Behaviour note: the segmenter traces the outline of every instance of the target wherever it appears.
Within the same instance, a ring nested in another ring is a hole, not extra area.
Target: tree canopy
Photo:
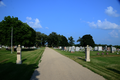
[[[86,46],[88,45],[94,47],[95,45],[95,43],[91,35],[89,34],[90,35],[85,35],[81,38],[81,42],[80,45],[85,47]]]
[[[47,41],[49,46],[68,46],[68,41],[66,37],[62,35],[59,35],[55,32],[53,32],[49,34]]]
[[[44,46],[47,41],[48,36],[45,34],[40,32],[36,32],[36,46]]]
[[[75,41],[74,41],[72,36],[71,35],[68,39],[69,41],[69,45],[72,46],[73,46]]]
[[[60,44],[58,45],[63,46],[68,46],[68,41],[66,37],[62,35],[60,37]]]
[[[0,44],[2,44],[10,46],[11,44],[11,30],[13,26],[13,44],[14,46],[20,44],[20,45],[29,46],[33,46],[34,45],[36,40],[35,41],[36,34],[35,30],[28,25],[27,23],[23,23],[22,21],[18,20],[18,18],[17,17],[13,17],[12,15],[12,17],[8,16],[3,18],[5,19],[1,21],[0,24]]]

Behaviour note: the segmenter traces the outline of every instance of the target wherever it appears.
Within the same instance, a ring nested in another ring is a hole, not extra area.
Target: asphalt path
[[[46,47],[42,57],[41,60],[42,60],[40,64],[39,62],[39,68],[36,69],[31,77],[31,79],[29,80],[106,80],[103,77],[93,72],[79,64],[72,60],[66,57],[55,51],[54,50],[47,47]]]

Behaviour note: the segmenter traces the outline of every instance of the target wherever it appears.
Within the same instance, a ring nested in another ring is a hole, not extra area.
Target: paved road
[[[40,64],[39,63],[39,68],[36,69],[33,74],[30,80],[106,80],[101,76],[100,76],[97,74],[84,67],[83,67],[79,64],[68,58],[53,50],[47,47],[46,46],[45,52],[44,50],[43,57],[40,59],[42,60]]]

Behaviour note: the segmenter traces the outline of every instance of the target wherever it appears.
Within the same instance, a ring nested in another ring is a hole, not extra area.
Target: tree
[[[86,46],[88,45],[94,47],[95,45],[94,41],[91,35],[89,34],[90,35],[85,35],[82,37],[80,45],[85,47]]]
[[[47,41],[47,35],[43,33],[41,34],[42,38],[41,40],[42,42],[42,46],[44,46]]]
[[[73,46],[75,41],[74,41],[72,36],[71,35],[68,39],[69,41],[69,45],[72,46]]]
[[[66,37],[62,35],[60,35],[59,39],[60,37],[60,41],[59,45],[62,46],[68,46],[68,41]]]
[[[56,32],[53,32],[49,34],[48,38],[47,42],[48,40],[48,45],[51,46],[58,46],[59,45],[59,41],[60,39]]]
[[[41,36],[41,32],[36,32],[36,47],[43,45],[40,43],[42,43],[41,39],[42,37]]]
[[[81,42],[82,40],[79,36],[79,40],[78,38],[77,42]]]
[[[11,44],[11,29],[13,26],[13,45],[15,46],[16,45],[20,45],[18,44],[22,45],[27,46],[29,47],[34,45],[35,44],[35,40],[36,34],[35,30],[28,25],[27,23],[23,23],[22,21],[18,20],[18,18],[17,17],[13,17],[12,15],[12,17],[8,16],[3,18],[5,19],[1,21],[0,24],[0,44],[6,45],[10,46]]]

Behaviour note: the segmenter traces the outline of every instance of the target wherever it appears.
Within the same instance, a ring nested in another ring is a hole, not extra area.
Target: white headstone
[[[21,47],[24,48],[24,46]]]
[[[115,47],[111,47],[111,53],[113,53],[117,50],[116,49]]]
[[[81,48],[77,47],[75,49],[76,51],[80,51],[78,50]]]
[[[97,45],[96,47],[95,45],[94,50],[97,51],[98,49]]]
[[[102,51],[102,46],[98,46],[98,51]]]
[[[63,47],[59,46],[59,50],[60,49]]]
[[[71,51],[71,47],[69,47],[69,51]]]

